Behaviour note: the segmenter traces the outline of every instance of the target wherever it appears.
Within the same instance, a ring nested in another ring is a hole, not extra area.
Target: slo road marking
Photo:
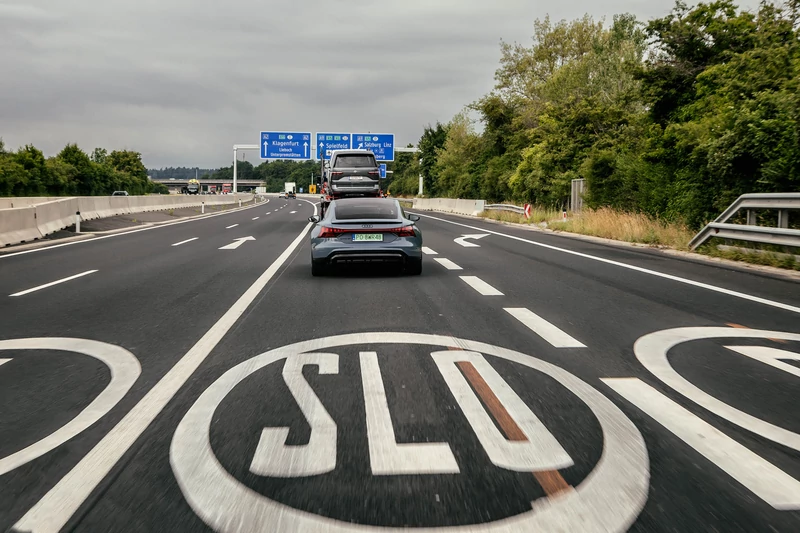
[[[360,361],[365,405],[371,469],[374,475],[443,474],[456,474],[461,472],[448,443],[439,442],[411,443],[397,444],[376,352],[360,352]]]
[[[422,250],[423,253],[427,255],[438,255],[437,252],[436,252],[430,248],[426,247],[423,247]]]
[[[35,287],[22,291],[9,295],[12,297],[16,297],[21,296],[43,289],[59,284],[79,278],[96,272],[99,270],[91,270],[82,273],[71,276]]]
[[[478,277],[476,276],[460,276],[460,278],[474,289],[480,294],[486,296],[503,296],[503,293],[499,291]]]
[[[226,229],[231,229],[236,227],[240,225],[238,224],[232,224],[234,225],[227,226]]]
[[[490,372],[484,372],[480,362],[485,354],[519,364],[549,376],[587,405],[598,422],[603,435],[603,453],[593,470],[574,490],[567,490],[526,512],[505,520],[445,528],[451,533],[527,533],[531,531],[619,532],[627,530],[646,504],[649,485],[649,461],[644,441],[638,429],[606,396],[564,369],[521,353],[479,342],[444,336],[396,332],[374,332],[342,335],[305,341],[271,350],[238,364],[226,372],[202,393],[177,426],[170,447],[170,463],[179,487],[189,505],[208,526],[221,533],[263,530],[265,524],[270,524],[273,529],[293,533],[345,533],[355,531],[366,533],[408,533],[408,528],[358,525],[297,510],[269,498],[242,484],[227,471],[215,456],[210,440],[211,425],[218,407],[241,382],[266,367],[305,353],[328,352],[337,347],[395,344],[461,348],[475,353],[470,360],[521,426],[533,422],[508,403],[516,394],[497,387]],[[455,363],[459,359],[439,360],[469,389]],[[509,457],[514,461],[540,460],[535,453],[523,457]],[[488,418],[480,402],[470,388],[466,397],[471,397]],[[500,439],[491,439],[492,444],[504,446],[510,443],[500,434]],[[437,528],[418,528],[420,532],[442,531]],[[541,431],[529,435],[532,443]],[[490,428],[499,433],[490,419]]]
[[[195,238],[191,238],[171,245],[174,247],[175,246],[179,246],[186,243],[196,240],[200,239],[196,237]]]
[[[800,307],[790,305],[704,283],[648,269],[625,263],[583,253],[499,232],[473,226],[423,214],[419,214],[419,216],[466,228],[484,232],[552,250],[596,261],[677,282],[731,296],[800,314]]]
[[[610,378],[601,380],[623,397],[643,411],[692,448],[720,468],[774,508],[780,510],[793,510],[800,509],[800,482],[765,460],[637,378]]]
[[[448,259],[444,258],[434,258],[434,260],[443,266],[448,270],[454,271],[455,270],[462,270],[462,268],[453,262]]]
[[[505,308],[504,310],[510,314],[535,333],[555,347],[560,348],[585,348],[586,346],[552,324],[525,308]]]
[[[313,224],[309,223],[282,253],[183,357],[161,379],[93,449],[14,525],[15,529],[40,533],[58,533],[111,470],[209,355],[216,346],[305,239]]]
[[[46,437],[6,457],[0,459],[0,476],[5,474],[53,450],[94,424],[114,407],[127,393],[138,378],[141,372],[140,364],[134,355],[121,347],[92,340],[69,338],[26,338],[0,341],[0,350],[41,350],[74,352],[92,357],[104,363],[110,370],[111,380],[101,393],[73,419]],[[7,362],[8,358],[0,361]]]

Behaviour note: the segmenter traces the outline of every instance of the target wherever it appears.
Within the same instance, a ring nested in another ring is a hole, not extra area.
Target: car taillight
[[[341,177],[343,174],[343,172],[331,172],[331,176],[334,177]]]
[[[378,171],[370,171],[367,173],[371,176],[379,176],[380,174],[380,172]]]
[[[415,235],[413,226],[405,226],[400,228],[396,228],[389,231],[399,237],[414,237]]]
[[[323,226],[320,231],[319,238],[335,238],[340,235],[351,232],[347,229],[335,228],[327,227]]]

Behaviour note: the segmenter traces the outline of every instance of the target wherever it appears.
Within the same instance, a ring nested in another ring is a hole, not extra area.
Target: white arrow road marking
[[[545,320],[526,308],[505,308],[504,310],[510,314],[538,335],[555,347],[560,348],[585,348],[586,346],[552,324]]]
[[[436,252],[430,248],[426,247],[423,247],[422,250],[423,253],[427,255],[438,255],[437,252]]]
[[[196,237],[194,238],[192,238],[182,241],[179,242],[171,245],[174,247],[175,246],[179,246],[186,243],[196,240],[200,239]]]
[[[434,260],[443,266],[448,270],[462,270],[462,267],[461,267],[450,260],[445,258],[434,258]]]
[[[0,341],[0,350],[42,350],[64,352],[74,352],[92,357],[104,363],[110,370],[110,381],[88,406],[70,421],[42,439],[10,455],[0,458],[0,476],[5,474],[51,451],[74,437],[94,424],[114,407],[126,395],[141,373],[141,367],[135,356],[121,347],[97,341],[73,338],[55,338],[37,338],[15,339]]]
[[[473,239],[477,240],[489,236],[489,234],[473,234],[471,235],[465,235],[459,238],[454,239],[454,242],[464,247],[480,247],[479,245],[474,243],[468,242],[464,239]]]
[[[12,297],[22,296],[36,291],[56,285],[62,283],[85,276],[89,274],[97,272],[99,270],[92,270],[71,276],[35,287],[19,292],[9,295]]]
[[[230,226],[225,227],[227,228],[225,229],[229,229],[237,227],[240,224],[234,224]]]
[[[636,378],[607,378],[601,380],[616,392],[650,416],[696,451],[720,468],[774,508],[780,510],[795,510],[800,508],[800,482],[743,446],[647,384]]]
[[[460,276],[461,279],[482,295],[489,296],[503,296],[504,294],[493,287],[478,277],[476,276]]]
[[[232,243],[219,248],[221,250],[232,250],[236,249],[241,246],[244,242],[249,241],[255,241],[256,239],[251,236],[235,239]]]

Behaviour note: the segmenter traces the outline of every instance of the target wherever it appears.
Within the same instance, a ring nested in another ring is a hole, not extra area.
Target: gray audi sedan
[[[405,213],[397,200],[382,198],[355,198],[335,200],[331,202],[323,218],[317,215],[310,217],[309,221],[316,224],[311,233],[311,263],[313,276],[325,275],[334,265],[377,263],[392,263],[401,266],[404,272],[411,275],[420,275],[422,270],[422,233],[415,223],[419,220],[419,216]]]

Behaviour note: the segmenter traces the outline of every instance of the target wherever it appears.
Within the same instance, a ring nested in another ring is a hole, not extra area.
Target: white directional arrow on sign
[[[235,239],[232,243],[219,248],[221,250],[231,250],[236,249],[241,246],[244,242],[249,241],[255,241],[256,239],[251,236]]]
[[[454,242],[464,247],[480,247],[479,245],[471,242],[467,242],[466,239],[473,239],[477,240],[489,236],[489,234],[474,234],[472,235],[465,235],[459,238],[454,239]]]

